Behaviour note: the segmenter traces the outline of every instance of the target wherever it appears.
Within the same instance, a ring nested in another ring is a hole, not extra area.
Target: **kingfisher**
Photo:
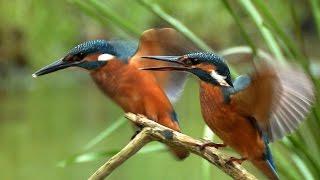
[[[161,71],[182,71],[191,73],[197,76],[200,80],[200,101],[202,114],[205,121],[212,131],[216,133],[223,142],[222,144],[208,143],[207,145],[216,147],[229,146],[238,152],[242,158],[231,157],[229,161],[241,163],[246,160],[250,161],[270,179],[279,179],[268,144],[283,137],[287,134],[293,132],[306,117],[314,100],[314,88],[312,83],[302,70],[291,64],[283,65],[273,62],[262,61],[255,63],[255,70],[247,75],[242,75],[238,77],[233,81],[228,66],[223,58],[214,53],[208,52],[196,52],[178,56],[145,56],[144,58],[172,63],[180,66],[168,66],[140,68],[144,70]]]
[[[87,70],[96,84],[102,91],[106,95],[117,104],[126,112],[130,112],[144,115],[148,118],[176,131],[180,131],[177,115],[173,108],[172,104],[181,93],[177,90],[182,88],[186,79],[186,73],[179,72],[175,74],[160,72],[154,72],[140,71],[139,68],[152,65],[165,65],[166,63],[156,61],[152,62],[141,59],[140,56],[162,54],[178,54],[182,55],[193,50],[194,46],[175,30],[170,28],[163,28],[161,29],[153,29],[145,31],[141,36],[139,44],[128,41],[110,40],[111,41],[101,40],[91,40],[78,45],[72,49],[62,58],[43,68],[35,72],[32,76],[36,77],[71,67],[78,67]],[[189,151],[175,147],[168,147],[178,159],[184,159],[189,155]],[[190,46],[181,46],[181,44],[190,44]]]

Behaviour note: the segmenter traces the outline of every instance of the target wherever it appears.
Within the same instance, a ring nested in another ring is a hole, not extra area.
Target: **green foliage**
[[[118,118],[112,125],[107,127],[106,129],[101,132],[94,138],[84,146],[84,151],[86,151],[90,149],[94,146],[96,145],[111,135],[114,131],[118,130],[121,126],[125,124],[127,121],[125,117],[122,116]]]
[[[319,55],[314,49],[307,51],[310,46],[318,47],[318,43],[307,42],[300,27],[308,9],[312,10],[314,23],[320,40],[320,6],[318,0],[309,0],[309,2],[285,1],[242,0],[238,1],[224,0],[218,1],[204,0],[200,3],[193,1],[175,1],[171,2],[152,0],[121,1],[117,0],[70,0],[69,4],[64,1],[35,1],[0,1],[1,17],[0,33],[17,28],[24,33],[23,53],[29,60],[30,66],[39,67],[60,57],[71,47],[85,39],[98,37],[88,35],[92,31],[101,31],[107,37],[131,37],[138,38],[144,30],[157,26],[171,25],[205,51],[219,50],[221,55],[240,54],[252,52],[258,57],[268,58],[270,53],[260,50],[266,47],[277,60],[285,62],[290,61],[298,63],[310,76],[316,86],[315,90],[319,98],[320,80],[310,70],[311,57]],[[75,72],[63,72],[34,81],[27,78],[30,74],[13,72],[14,80],[6,79],[2,86],[7,92],[0,88],[0,116],[3,121],[0,127],[2,147],[0,168],[4,169],[2,179],[19,179],[29,177],[42,171],[42,175],[54,179],[81,179],[91,173],[101,162],[93,164],[99,160],[104,160],[118,152],[129,139],[133,131],[125,125],[126,119],[116,119],[122,112],[98,93],[83,76]],[[319,138],[320,108],[318,98],[311,115],[297,132],[272,146],[275,161],[282,179],[318,179],[320,175],[320,143]],[[145,154],[136,159],[137,163],[131,161],[120,170],[128,173],[115,173],[114,178],[132,179],[131,174],[138,178],[156,176],[160,179],[168,179],[161,170],[175,172],[172,167],[179,167],[188,173],[178,174],[183,179],[195,179],[200,177],[207,179],[226,177],[221,172],[199,158],[191,157],[183,163],[175,163],[170,156],[153,156],[151,152],[165,151],[165,147],[158,143],[147,146],[140,153]],[[198,100],[194,95],[197,84],[193,81],[189,82],[181,103],[176,106],[186,133],[196,137],[201,133],[208,134],[203,128]],[[82,162],[91,162],[75,166],[69,166],[63,169],[55,170],[51,167],[44,168],[48,162],[54,164],[57,160],[79,151],[82,152],[72,156],[58,165],[64,166]],[[17,79],[27,84],[28,90],[9,88]],[[146,173],[141,162],[153,162],[154,169]],[[4,39],[7,49],[15,49],[15,39]],[[1,62],[8,57],[1,49],[1,41],[6,35],[0,34],[0,51],[4,57],[0,58]],[[86,144],[86,138],[93,136],[98,128],[102,132]],[[237,68],[233,67],[232,71],[235,76]],[[295,34],[291,33],[290,29],[294,29]],[[312,40],[316,38],[312,33]],[[307,10],[302,10],[305,5]]]
[[[58,163],[57,166],[61,167],[65,167],[76,163],[81,163],[93,161],[103,159],[107,159],[105,158],[111,157],[119,152],[122,149],[115,149],[113,150],[102,151],[96,152],[92,152],[82,153],[76,154],[70,157],[69,158]],[[159,143],[158,144],[148,145],[142,148],[137,154],[141,155],[151,153],[156,153],[163,152],[167,150],[165,146]]]
[[[278,23],[273,17],[271,13],[267,7],[266,3],[260,0],[240,0],[239,3],[243,8],[251,17],[257,28],[261,33],[262,36],[270,50],[279,62],[285,63],[286,59],[282,52],[280,46],[289,50],[291,57],[294,57],[296,61],[301,62],[302,67],[308,65],[307,57],[305,57],[295,44]],[[304,178],[310,178],[312,177],[319,178],[320,166],[319,161],[315,161],[315,154],[312,154],[304,147],[310,145],[303,143],[304,138],[308,138],[313,144],[317,144],[317,133],[310,133],[308,137],[302,137],[298,131],[297,135],[291,137],[282,143],[286,150],[293,153],[289,158],[297,165],[293,166],[287,163],[280,163],[281,174],[286,177],[298,177],[292,173],[292,169],[297,169]],[[203,50],[211,50],[211,48],[193,33],[184,25],[178,20],[174,18],[167,13],[156,3],[145,0],[139,0],[138,2],[146,8],[154,13],[163,20],[181,32]],[[238,17],[236,13],[230,5],[227,0],[222,0],[223,3],[240,28],[242,35],[255,54],[256,50],[256,46],[249,37],[245,30],[240,17]],[[210,179],[209,165],[205,162],[203,162],[203,179]],[[314,13],[317,21],[318,21],[318,6],[315,1],[311,0]],[[276,152],[276,159],[282,159],[283,153]],[[276,36],[282,42],[281,46],[277,41]],[[317,118],[316,114],[313,118]],[[112,18],[110,18],[111,22]]]
[[[296,44],[283,30],[271,13],[265,2],[260,0],[240,0],[238,4],[242,6],[245,11],[249,14],[270,50],[278,61],[285,63],[286,59],[282,52],[281,46],[285,49],[289,49],[289,56],[294,58],[293,61],[299,62],[312,77],[308,65],[309,65],[307,57],[303,53],[295,44]],[[287,139],[282,143],[283,149],[282,151],[275,149],[274,148],[276,157],[280,161],[289,152],[292,154],[286,157],[292,160],[292,164],[281,162],[279,163],[281,174],[285,177],[298,177],[291,170],[296,169],[304,178],[319,177],[320,167],[316,160],[318,157],[320,147],[316,139],[318,133],[312,130],[312,126],[307,126],[313,122],[309,119],[306,126],[310,129],[309,137],[304,137],[300,133],[300,131],[295,135]],[[198,37],[181,22],[164,11],[157,3],[146,0],[138,0],[138,2],[150,11],[175,28],[183,34],[202,49],[208,51],[212,50],[207,44]],[[99,1],[89,1],[91,5],[105,12],[108,20],[112,21],[117,25],[127,31],[132,32],[136,35],[138,31],[132,30],[131,25],[127,27],[130,23],[123,19],[119,20],[117,15],[108,8],[102,4],[97,4]],[[251,39],[245,29],[241,19],[233,9],[227,0],[222,0],[222,2],[239,27],[242,35],[246,42],[251,48],[253,54],[256,54],[257,49],[255,44]],[[202,162],[203,176],[204,179],[210,179],[210,166],[206,161]],[[315,1],[311,1],[311,2],[316,19],[318,22],[318,6]],[[319,121],[316,108],[315,106],[313,118],[315,123],[313,125],[319,126],[317,122]],[[305,148],[305,146],[311,146],[317,149],[316,153],[312,153]],[[315,84],[319,81],[313,77]],[[90,144],[95,144],[104,138],[99,138],[99,141]],[[211,131],[205,130],[206,135]],[[96,155],[93,155],[91,159],[95,159]],[[276,38],[277,38],[282,42],[280,44]],[[239,51],[236,53],[241,53],[244,51]],[[307,142],[304,138],[309,138]],[[72,162],[78,162],[76,159]],[[113,14],[110,16],[110,11]]]

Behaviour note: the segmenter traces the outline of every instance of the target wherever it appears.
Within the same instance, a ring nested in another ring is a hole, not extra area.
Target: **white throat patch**
[[[216,79],[218,83],[222,86],[231,86],[224,80],[228,77],[224,76],[223,76],[217,73],[216,71],[212,70],[211,75],[214,79]]]
[[[98,61],[107,61],[113,59],[114,59],[115,56],[114,56],[110,54],[102,54],[98,56]]]

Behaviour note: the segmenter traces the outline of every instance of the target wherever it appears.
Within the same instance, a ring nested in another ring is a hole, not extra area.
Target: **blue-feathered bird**
[[[184,54],[195,48],[173,29],[166,28],[162,29],[152,29],[144,32],[141,36],[139,46],[134,43],[126,41],[117,41],[93,40],[85,42],[75,47],[61,59],[41,69],[34,73],[33,77],[39,76],[70,67],[79,67],[88,70],[92,78],[101,90],[121,107],[126,112],[130,112],[143,115],[165,126],[177,131],[180,131],[177,117],[171,103],[181,94],[176,90],[181,88],[184,84],[186,77],[186,73],[180,73],[172,74],[172,73],[140,71],[138,68],[155,65],[165,65],[166,63],[155,61],[142,60],[139,56],[165,54]],[[174,154],[180,159],[186,158],[190,152],[174,147],[170,147]],[[190,44],[190,46],[181,46],[181,44]]]
[[[305,117],[309,110],[314,98],[313,84],[305,74],[298,68],[291,65],[276,65],[266,62],[257,63],[255,68],[256,70],[249,75],[243,75],[232,81],[229,69],[224,60],[219,56],[213,53],[206,53],[201,52],[188,54],[181,56],[151,56],[143,57],[150,59],[178,64],[180,66],[170,66],[141,68],[145,70],[162,71],[186,71],[195,75],[200,78],[200,99],[202,114],[206,123],[221,139],[225,143],[221,144],[210,144],[216,147],[227,145],[236,150],[242,157],[238,159],[233,157],[230,161],[236,161],[240,163],[245,160],[249,160],[266,175],[269,179],[278,179],[278,177],[268,144],[270,142],[281,138],[296,129],[300,123]]]

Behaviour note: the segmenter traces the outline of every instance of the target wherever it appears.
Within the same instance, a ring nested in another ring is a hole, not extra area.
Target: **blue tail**
[[[269,143],[269,141],[266,135],[263,134],[263,139],[265,143],[265,148],[266,146],[265,151],[265,160],[269,166],[270,170],[272,170],[274,175],[279,179],[279,177],[276,171],[276,169],[272,156],[271,151],[268,145]]]

